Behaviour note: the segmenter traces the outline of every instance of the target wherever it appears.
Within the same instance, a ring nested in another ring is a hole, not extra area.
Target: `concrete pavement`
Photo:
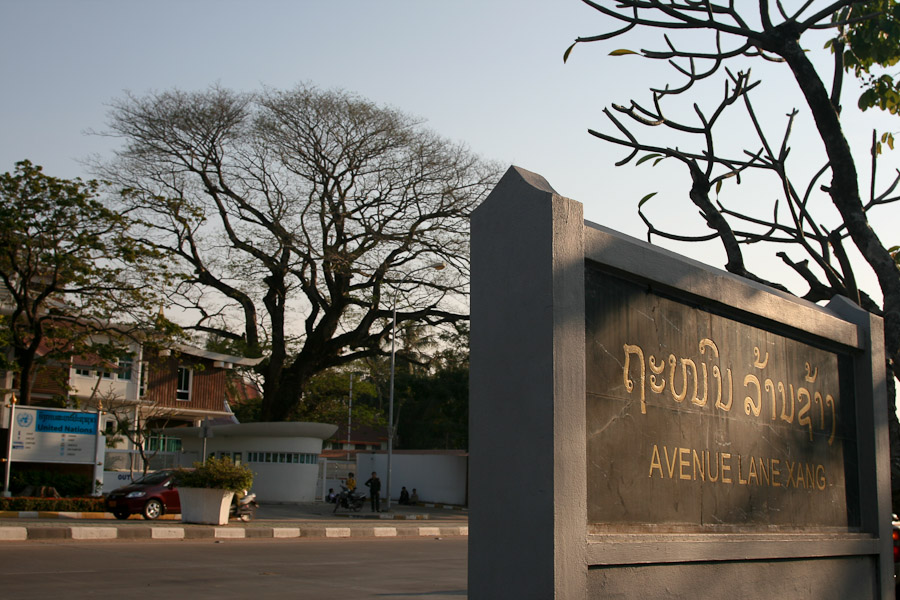
[[[335,505],[318,502],[297,504],[265,504],[260,506],[255,519],[249,523],[233,520],[223,527],[182,523],[179,515],[165,515],[156,521],[148,521],[135,516],[127,520],[117,520],[109,513],[0,512],[0,543],[60,540],[117,540],[249,539],[395,537],[440,537],[468,535],[468,515],[466,510],[440,505],[392,506],[391,512],[382,513],[333,511]]]

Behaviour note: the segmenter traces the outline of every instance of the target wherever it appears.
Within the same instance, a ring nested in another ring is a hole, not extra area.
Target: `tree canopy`
[[[111,209],[99,200],[102,185],[98,181],[64,180],[45,175],[40,167],[26,160],[17,163],[14,170],[0,175],[0,339],[0,345],[10,350],[3,367],[19,373],[19,399],[27,405],[30,401],[34,368],[42,362],[65,361],[71,356],[84,351],[93,334],[114,329],[123,334],[139,327],[151,317],[154,303],[155,281],[164,274],[155,261],[155,253],[128,236],[135,222],[128,214]],[[95,354],[104,350],[94,347]]]
[[[858,107],[863,110],[876,107],[894,114],[900,113],[900,82],[886,69],[896,66],[900,58],[900,46],[897,42],[900,37],[900,3],[895,0],[876,0],[849,6],[834,15],[834,20],[846,23],[839,28],[839,35],[827,44],[839,55],[845,71],[853,71],[856,77],[862,79],[864,90],[858,101]]]
[[[312,376],[325,370],[384,353],[391,329],[392,306],[396,303],[398,323],[413,321],[438,328],[467,318],[465,302],[468,268],[468,215],[499,179],[498,168],[426,129],[416,119],[348,93],[303,86],[287,91],[267,90],[249,95],[215,87],[199,92],[170,91],[122,98],[111,107],[109,132],[125,142],[114,161],[98,166],[101,175],[128,190],[128,204],[150,224],[140,238],[162,252],[182,279],[169,295],[169,306],[184,311],[188,330],[212,334],[230,342],[235,352],[266,358],[257,369],[263,380],[262,420],[282,420],[294,413]],[[428,267],[439,264],[447,266],[439,271]]]

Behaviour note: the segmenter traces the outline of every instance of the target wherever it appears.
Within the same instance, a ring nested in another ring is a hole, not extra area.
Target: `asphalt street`
[[[74,600],[102,598],[157,599],[203,598],[257,600],[291,598],[326,600],[365,600],[454,599],[467,597],[467,537],[432,538],[281,540],[189,540],[149,544],[141,541],[37,541],[25,544],[0,544],[0,596],[19,600],[63,598]]]

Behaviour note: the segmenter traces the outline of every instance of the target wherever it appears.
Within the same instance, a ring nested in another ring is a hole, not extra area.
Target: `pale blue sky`
[[[515,164],[543,175],[560,193],[584,203],[586,218],[643,239],[646,232],[636,212],[637,201],[648,192],[661,191],[656,210],[660,220],[701,232],[704,227],[683,195],[684,173],[678,169],[612,166],[624,154],[587,134],[587,129],[606,127],[601,110],[612,102],[624,103],[633,96],[646,100],[645,89],[677,78],[635,57],[611,58],[606,53],[627,42],[579,46],[565,66],[561,56],[575,37],[609,29],[597,13],[577,0],[383,0],[377,1],[245,0],[0,0],[0,172],[11,170],[16,161],[27,157],[57,177],[91,176],[78,161],[93,153],[108,154],[116,140],[84,134],[88,130],[103,130],[107,104],[128,90],[136,94],[173,88],[197,90],[215,83],[234,89],[288,88],[305,81],[325,88],[340,87],[427,120],[428,126],[443,136],[467,143],[475,152],[508,165]],[[761,106],[778,119],[801,101],[791,97],[794,87],[789,79],[767,79],[761,91]],[[873,126],[896,128],[896,121],[873,114],[858,116],[852,106],[845,114],[848,130],[864,149]],[[705,247],[675,248],[720,267],[723,261],[717,244]],[[776,193],[744,184],[742,192],[749,203]],[[878,220],[891,244],[900,242],[893,217]],[[811,146],[795,152],[813,157],[819,148],[813,135]],[[809,124],[797,124],[798,136],[807,135]],[[668,176],[679,176],[677,187]]]

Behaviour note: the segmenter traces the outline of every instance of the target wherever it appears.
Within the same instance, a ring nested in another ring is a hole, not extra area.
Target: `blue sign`
[[[84,413],[42,410],[38,409],[36,431],[42,433],[58,433],[82,435],[97,435],[97,413]]]
[[[73,410],[58,410],[33,407],[18,407],[16,411],[12,437],[11,460],[18,462],[43,462],[92,463],[98,460],[98,429],[99,417],[97,412],[85,412]]]

